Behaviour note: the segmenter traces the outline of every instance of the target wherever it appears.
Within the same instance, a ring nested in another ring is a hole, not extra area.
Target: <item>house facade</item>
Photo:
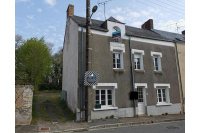
[[[173,114],[180,113],[181,109],[180,94],[179,90],[178,75],[174,45],[172,41],[152,31],[128,26],[112,17],[111,17],[105,21],[91,20],[91,32],[90,36],[91,50],[91,71],[95,71],[99,73],[98,85],[93,86],[88,88],[88,93],[85,92],[85,86],[83,85],[84,75],[86,68],[86,39],[85,41],[86,31],[85,27],[86,23],[86,19],[74,15],[74,5],[69,5],[67,12],[67,18],[63,48],[63,81],[62,90],[67,93],[66,100],[69,106],[77,115],[77,120],[81,120],[86,117],[90,120],[104,118],[113,115],[116,117],[133,117],[135,112],[134,111],[135,109],[137,115],[160,115],[164,113]],[[129,94],[133,89],[138,92],[138,99],[136,103],[136,108],[134,109],[133,101],[129,99]],[[96,104],[101,104],[101,108],[96,108]],[[87,101],[84,100],[88,97]]]

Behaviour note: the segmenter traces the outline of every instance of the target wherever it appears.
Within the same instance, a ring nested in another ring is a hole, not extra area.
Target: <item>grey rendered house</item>
[[[113,115],[116,117],[133,117],[134,115],[133,101],[129,100],[129,93],[133,88],[138,91],[138,97],[136,110],[136,114],[141,115],[160,115],[163,113],[176,114],[181,112],[181,105],[179,88],[177,67],[175,55],[174,43],[170,40],[152,31],[128,26],[112,17],[111,17],[105,21],[94,20],[92,19],[90,39],[90,43],[92,44],[91,61],[91,65],[92,71],[95,71],[99,73],[98,85],[90,87],[88,91],[88,101],[85,101],[85,87],[83,84],[83,78],[86,67],[86,39],[85,41],[86,31],[85,27],[86,23],[85,18],[74,15],[74,5],[69,5],[67,12],[67,18],[63,48],[63,79],[62,90],[67,93],[66,100],[69,106],[77,115],[77,121],[86,118],[90,120],[104,118]],[[101,108],[94,108],[97,103],[101,104]],[[116,37],[112,35],[116,33],[121,33]],[[133,73],[134,80],[132,80],[132,67],[134,75]],[[87,111],[88,116],[85,116],[85,111]],[[134,65],[130,65],[132,61]]]

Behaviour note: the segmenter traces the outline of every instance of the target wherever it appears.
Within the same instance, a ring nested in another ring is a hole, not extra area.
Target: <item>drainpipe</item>
[[[134,92],[134,85],[135,87],[134,82],[134,72],[133,68],[132,55],[131,46],[130,39],[131,41],[131,36],[129,36],[129,45],[130,55],[131,69],[132,85],[132,89]],[[134,99],[133,101],[134,115],[135,118],[136,116],[136,103]]]
[[[176,53],[178,66],[179,72],[179,77],[181,86],[182,100],[182,112],[184,113],[183,105],[184,103],[183,91],[182,84],[181,74],[180,70],[179,59],[178,55],[177,44],[175,40],[174,42],[176,49]]]
[[[80,100],[81,104],[80,111],[80,119],[82,122],[82,116],[83,102],[83,27],[81,27],[81,96]]]

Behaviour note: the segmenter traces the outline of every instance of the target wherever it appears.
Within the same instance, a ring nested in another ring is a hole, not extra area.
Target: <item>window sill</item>
[[[154,69],[154,73],[157,74],[163,74],[163,71],[155,71]]]
[[[135,72],[140,73],[145,73],[145,70],[135,70]]]
[[[113,71],[118,72],[124,72],[125,70],[126,69],[117,68],[113,68]]]
[[[171,103],[157,103],[156,106],[171,106],[173,104]]]
[[[99,109],[93,108],[94,111],[98,111],[105,110],[114,110],[115,108],[115,110],[119,108],[117,107],[103,107]]]

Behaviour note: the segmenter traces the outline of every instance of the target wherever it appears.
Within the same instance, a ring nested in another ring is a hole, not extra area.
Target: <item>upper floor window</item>
[[[134,54],[134,60],[135,66],[135,70],[144,70],[143,59],[144,51],[143,50],[133,49],[132,50],[132,54]]]
[[[158,52],[151,52],[151,56],[153,56],[153,59],[154,71],[162,71],[161,62],[162,53]]]
[[[118,69],[122,68],[122,52],[113,52],[113,68],[118,68]]]
[[[114,42],[121,42],[121,31],[119,27],[115,26],[113,28],[112,37]]]

